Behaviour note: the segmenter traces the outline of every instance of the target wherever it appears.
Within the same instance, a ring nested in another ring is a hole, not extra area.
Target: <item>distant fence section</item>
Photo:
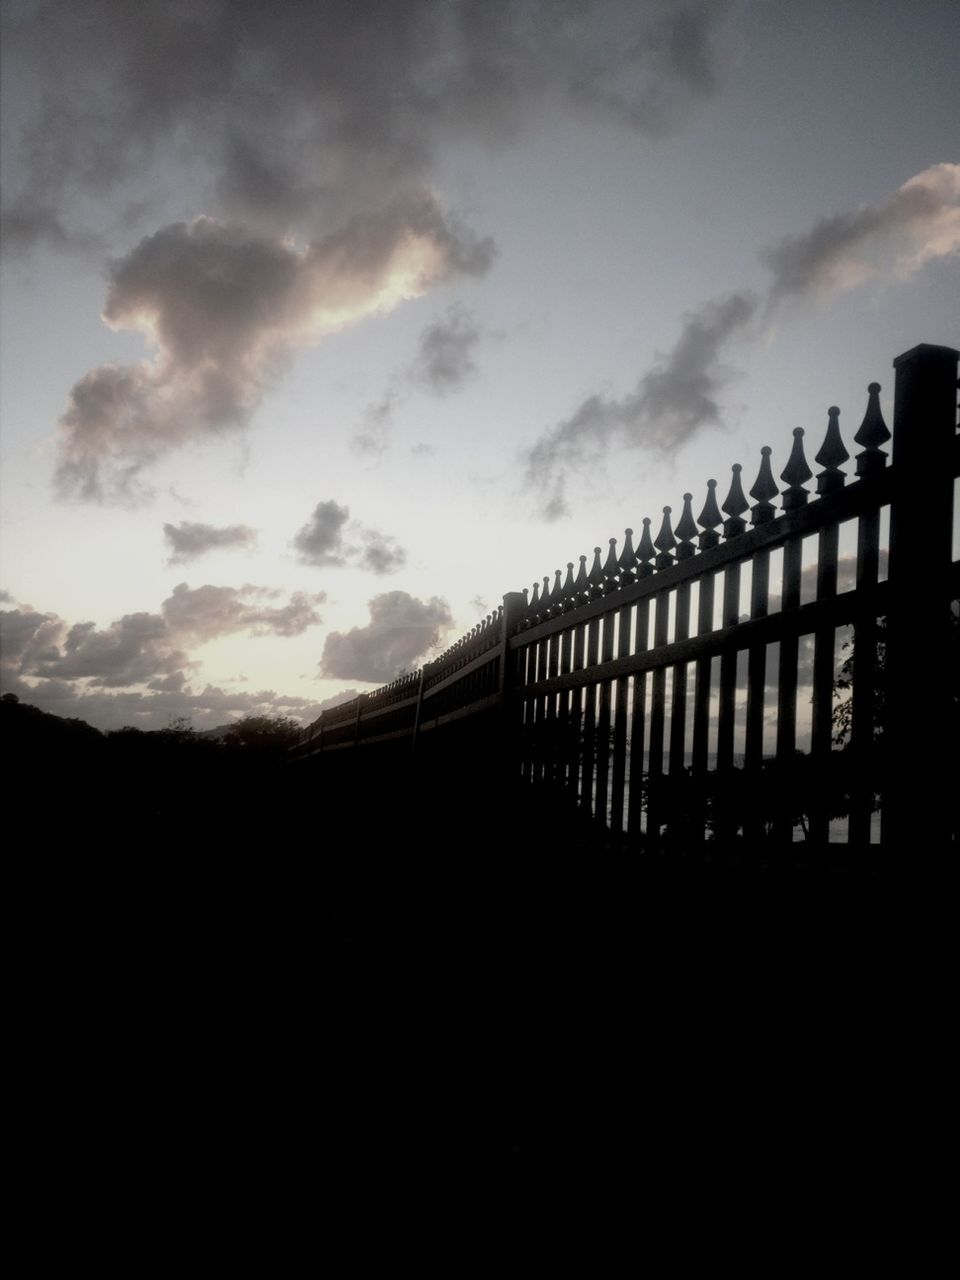
[[[507,593],[502,606],[433,662],[369,695],[326,711],[305,731],[291,758],[306,761],[378,748],[439,758],[445,743],[478,735],[511,779],[567,796],[614,836],[647,850],[747,847],[754,849],[881,845],[917,855],[957,843],[958,623],[960,569],[954,497],[960,464],[957,412],[957,350],[923,344],[897,358],[892,435],[881,412],[879,383],[872,383],[850,456],[834,406],[811,461],[803,429],[796,428],[777,482],[773,451],[765,446],[749,490],[739,463],[726,486],[709,479],[704,500],[685,493],[681,505],[595,550],[523,592]]]

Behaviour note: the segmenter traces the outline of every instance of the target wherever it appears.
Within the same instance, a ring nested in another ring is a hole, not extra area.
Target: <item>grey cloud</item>
[[[455,304],[447,308],[443,316],[421,332],[416,355],[408,365],[397,370],[389,380],[380,400],[368,406],[364,412],[362,425],[354,437],[353,449],[362,455],[381,456],[388,448],[388,436],[394,411],[406,400],[412,386],[442,397],[460,390],[478,372],[472,353],[485,335],[475,317],[463,305]],[[429,450],[431,446],[417,446],[421,452]]]
[[[293,636],[322,621],[314,606],[325,601],[325,593],[293,593],[286,605],[274,607],[264,604],[263,600],[277,597],[280,593],[266,588],[249,585],[240,588],[222,587],[208,584],[192,589],[185,583],[179,583],[161,606],[164,620],[171,634],[197,643],[240,631],[248,631],[253,635],[274,634],[284,636]]]
[[[257,531],[245,525],[215,526],[198,522],[181,521],[178,525],[164,523],[163,532],[171,552],[167,563],[171,565],[186,563],[214,550],[245,547],[250,548],[256,544]]]
[[[28,607],[0,611],[0,648],[4,685],[19,694],[24,679],[88,681],[91,687],[120,688],[141,684],[169,691],[191,663],[189,648],[223,635],[244,631],[252,635],[296,636],[322,621],[315,607],[325,599],[324,593],[294,593],[283,603],[269,604],[282,593],[255,586],[236,588],[207,585],[192,589],[182,582],[162,604],[160,613],[129,613],[101,629],[91,622],[68,623],[55,614],[42,614]]]
[[[856,286],[882,270],[869,258],[872,251],[887,250],[883,270],[905,278],[927,262],[960,250],[960,164],[938,164],[914,176],[885,201],[819,220],[808,232],[786,238],[763,252],[763,259],[774,275],[768,298],[771,306],[791,296],[826,295]]]
[[[746,331],[758,308],[759,300],[752,294],[743,292],[710,302],[685,317],[680,336],[671,351],[641,378],[635,392],[618,400],[595,395],[584,400],[572,416],[543,434],[526,455],[526,481],[542,494],[541,514],[551,520],[568,513],[564,492],[567,471],[601,458],[613,439],[629,448],[664,454],[685,444],[703,427],[719,423],[721,414],[718,395],[733,373],[720,359],[724,345]]]
[[[101,631],[91,622],[76,623],[69,628],[62,646],[57,653],[32,662],[25,673],[35,676],[71,680],[88,677],[92,684],[107,687],[122,687],[146,682],[155,677],[172,673],[188,663],[188,654],[177,646],[163,618],[156,614],[136,613],[125,615]]]
[[[154,353],[152,359],[133,366],[102,365],[86,374],[74,387],[61,422],[56,480],[61,495],[99,501],[136,498],[141,470],[178,447],[245,427],[294,347],[307,346],[457,275],[483,273],[492,261],[493,244],[455,226],[428,192],[411,192],[374,213],[356,217],[339,230],[301,249],[287,241],[207,218],[171,225],[142,240],[131,253],[111,265],[104,319],[110,326],[143,332]]]
[[[164,158],[186,144],[222,208],[275,232],[297,228],[307,236],[430,178],[439,149],[463,141],[508,142],[526,128],[558,114],[598,117],[653,138],[682,126],[691,109],[716,91],[718,31],[730,5],[716,0],[585,0],[544,5],[542,0],[514,0],[493,6],[484,0],[410,0],[402,5],[368,6],[345,0],[285,7],[280,15],[250,0],[202,0],[190,5],[150,5],[132,17],[124,0],[55,1],[39,6],[5,5],[3,45],[11,89],[11,146],[18,162],[6,186],[17,237],[10,250],[40,236],[63,242],[86,230],[79,206],[86,200],[88,223],[102,229],[105,200],[161,191]]]
[[[406,552],[393,538],[371,530],[365,534],[365,544],[362,548],[359,563],[361,567],[379,575],[395,572],[406,563]]]
[[[344,527],[349,519],[349,509],[338,505],[333,499],[318,503],[308,523],[302,527],[292,540],[300,558],[305,563],[320,566],[343,566],[346,562],[346,551],[342,539]]]
[[[481,339],[481,330],[473,316],[461,306],[455,305],[448,308],[443,318],[426,328],[421,335],[417,357],[411,372],[412,379],[437,395],[446,395],[457,390],[477,372],[472,353]]]
[[[761,254],[773,277],[763,299],[745,290],[708,303],[685,317],[681,334],[672,351],[642,377],[635,392],[619,400],[596,395],[586,398],[571,417],[543,433],[526,454],[526,484],[540,493],[542,517],[551,521],[569,514],[564,487],[569,469],[602,459],[613,440],[626,447],[665,452],[683,444],[701,429],[721,422],[719,394],[733,373],[721,360],[726,345],[747,333],[762,304],[768,317],[789,298],[824,295],[852,287],[880,273],[880,268],[858,255],[885,246],[889,255],[882,270],[895,277],[907,278],[925,264],[960,251],[960,164],[937,164],[907,180],[887,201],[821,220],[806,233],[785,239]]]
[[[370,622],[365,628],[354,628],[345,633],[333,632],[326,637],[320,667],[322,676],[382,683],[393,680],[400,671],[416,665],[439,640],[441,635],[454,623],[447,602],[436,597],[424,602],[400,590],[376,596],[369,601]]]
[[[379,574],[394,572],[406,562],[406,552],[392,537],[358,523],[349,521],[349,508],[339,505],[332,499],[317,504],[309,522],[301,528],[294,538],[293,543],[302,562],[321,567],[340,567],[353,566]],[[348,533],[351,538],[360,540],[348,542],[345,537]]]

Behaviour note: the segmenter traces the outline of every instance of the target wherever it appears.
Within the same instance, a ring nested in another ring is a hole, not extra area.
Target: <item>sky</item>
[[[313,719],[323,706],[378,686],[436,656],[503,600],[582,556],[693,492],[696,512],[713,477],[724,494],[735,461],[751,484],[766,444],[778,475],[799,425],[813,457],[835,403],[849,450],[874,380],[890,422],[894,356],[922,342],[960,346],[960,7],[951,0],[569,0],[326,0],[270,6],[238,0],[83,1],[4,0],[0,182],[2,197],[0,564],[3,689],[45,710],[107,728],[160,728],[184,716],[202,730],[251,714]]]

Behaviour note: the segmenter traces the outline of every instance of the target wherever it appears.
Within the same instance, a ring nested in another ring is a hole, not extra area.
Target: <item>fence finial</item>
[[[724,538],[730,539],[745,532],[746,524],[742,514],[748,509],[749,505],[743,491],[741,480],[742,464],[736,463],[731,467],[732,475],[730,488],[722,509],[729,517],[724,523]]]
[[[624,545],[619,560],[619,564],[621,572],[621,584],[626,585],[635,581],[633,569],[637,562],[637,558],[632,542],[633,529],[625,528]]]
[[[581,555],[579,558],[579,568],[575,582],[578,604],[583,603],[589,599],[589,581],[586,566],[587,555]]]
[[[609,551],[603,567],[605,579],[605,593],[611,593],[619,588],[618,576],[620,572],[616,549],[617,539],[612,537],[609,541]]]
[[[656,557],[656,566],[658,570],[666,569],[675,562],[671,551],[677,546],[676,538],[673,533],[670,519],[672,510],[671,506],[664,506],[661,527],[654,544],[659,549],[661,554]]]
[[[598,546],[594,548],[594,558],[588,578],[590,586],[590,591],[589,595],[592,600],[603,594],[602,588],[603,584],[603,571],[600,557],[602,549]]]
[[[824,441],[814,460],[825,469],[817,475],[817,492],[823,496],[843,487],[846,475],[839,468],[850,456],[843,443],[840,432],[839,421],[840,409],[836,406],[831,406],[828,410],[828,425]]]
[[[555,572],[555,580],[551,591],[550,600],[551,611],[554,616],[562,612],[563,589],[561,580],[562,572],[558,567]]]
[[[794,441],[789,459],[780,477],[789,486],[782,493],[784,512],[807,504],[809,493],[802,487],[813,475],[805,459],[803,444],[804,428],[796,427],[793,432]]]
[[[695,554],[695,549],[692,540],[697,533],[697,527],[692,512],[692,493],[684,493],[683,498],[683,511],[676,529],[676,535],[680,539],[676,554],[678,560],[689,558]]]
[[[645,516],[642,520],[643,529],[636,553],[639,562],[637,570],[637,578],[643,578],[653,573],[653,566],[648,562],[654,558],[656,552],[650,532],[651,519]]]
[[[697,521],[704,531],[700,533],[698,538],[700,549],[705,550],[718,544],[719,540],[719,533],[715,530],[722,522],[722,514],[717,503],[716,494],[717,480],[711,479],[707,481],[708,494],[701,512]]]
[[[855,442],[863,446],[863,451],[856,456],[856,472],[858,476],[868,475],[885,468],[887,456],[880,447],[892,437],[883,417],[879,397],[881,385],[875,381],[868,385],[868,405],[861,425],[854,437]]]
[[[562,607],[564,611],[568,611],[576,606],[576,595],[577,591],[574,579],[573,570],[573,562],[567,562],[567,572],[562,589]]]
[[[757,479],[750,491],[750,495],[758,500],[752,508],[752,523],[756,525],[767,522],[775,517],[775,510],[771,499],[777,496],[779,491],[773,476],[770,460],[772,449],[768,446],[763,446],[761,450],[762,457]]]

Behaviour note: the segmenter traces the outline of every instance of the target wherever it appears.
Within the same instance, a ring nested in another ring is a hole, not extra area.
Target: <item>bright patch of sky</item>
[[[256,709],[311,717],[326,698],[383,682],[376,654],[409,670],[444,648],[512,590],[522,589],[693,492],[697,511],[709,476],[725,485],[733,461],[750,481],[765,443],[779,474],[797,424],[815,453],[830,404],[839,404],[848,449],[875,379],[890,419],[893,357],[920,342],[960,345],[960,93],[955,66],[960,10],[948,1],[664,3],[416,3],[389,9],[379,24],[356,4],[307,6],[279,19],[239,0],[138,7],[96,0],[83,5],[5,5],[3,134],[2,550],[5,688],[46,709],[102,725],[159,727],[182,713],[204,728]],[[104,75],[100,41],[110,34],[112,63]]]

